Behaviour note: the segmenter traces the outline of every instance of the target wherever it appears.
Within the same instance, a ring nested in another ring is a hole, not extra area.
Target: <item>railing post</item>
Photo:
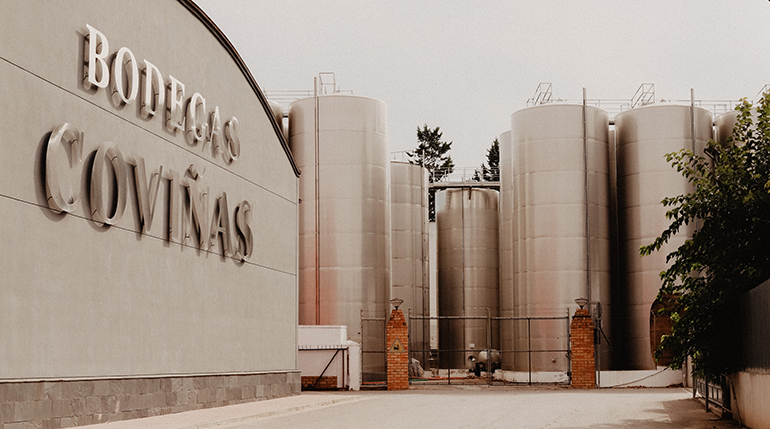
[[[407,356],[408,368],[412,369],[411,368],[411,356],[413,352],[412,335],[412,311],[411,306],[408,310],[407,329],[407,348],[408,352]],[[412,377],[411,371],[408,371],[407,374],[408,384],[411,385],[411,381]]]
[[[532,383],[532,364],[531,359],[532,355],[531,344],[531,318],[527,316],[527,326],[528,350],[528,375],[529,379],[528,384],[531,385]]]
[[[491,311],[489,307],[487,307],[487,363],[488,381],[488,385],[492,386],[492,367],[491,365],[492,361],[491,357],[492,353],[492,344],[491,321]]]

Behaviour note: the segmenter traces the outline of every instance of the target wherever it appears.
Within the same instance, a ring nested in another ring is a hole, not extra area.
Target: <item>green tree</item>
[[[452,142],[441,141],[443,134],[438,127],[431,129],[425,124],[422,129],[417,128],[417,133],[418,147],[413,151],[408,151],[407,154],[410,158],[409,162],[413,164],[424,166],[429,172],[429,180],[431,183],[439,181],[449,174],[454,170],[454,164],[451,157],[448,153],[451,148]],[[435,190],[430,188],[429,195],[429,217],[430,221],[435,221]]]
[[[475,170],[473,180],[478,181],[498,182],[500,180],[499,157],[499,142],[496,137],[487,151],[487,161],[480,166],[480,169]]]
[[[663,205],[672,208],[666,213],[672,224],[651,244],[640,248],[642,256],[657,251],[684,225],[695,223],[697,229],[693,237],[667,256],[670,267],[660,274],[663,282],[658,298],[669,301],[667,312],[673,321],[672,334],[664,336],[656,357],[666,350],[673,352],[673,368],[680,368],[689,355],[693,358],[693,373],[697,376],[713,376],[730,373],[740,369],[740,322],[739,297],[770,277],[770,93],[764,95],[755,110],[745,99],[736,109],[740,112],[731,141],[722,145],[710,140],[703,156],[684,150],[666,155],[668,161],[695,186],[692,193],[663,199]],[[752,109],[756,112],[756,124],[752,118]]]

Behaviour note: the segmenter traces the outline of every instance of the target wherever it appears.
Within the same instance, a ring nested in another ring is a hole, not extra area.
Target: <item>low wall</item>
[[[133,378],[10,382],[0,383],[0,427],[7,429],[43,428],[53,429],[153,416],[230,405],[300,394],[300,374],[298,370],[270,373]]]
[[[747,427],[757,429],[770,427],[770,409],[768,406],[768,398],[770,398],[770,372],[766,373],[755,373],[743,371],[733,375],[732,379],[737,401],[737,404],[733,404],[733,411],[734,417],[737,413],[742,423]]]
[[[361,383],[361,351],[360,344],[348,340],[347,327],[343,325],[299,325],[298,330],[298,353],[297,366],[302,375],[302,386],[304,390],[321,389],[342,389],[359,390]],[[317,382],[319,376],[324,376]]]
[[[668,387],[673,385],[684,384],[685,378],[681,370],[672,370],[666,367],[655,370],[615,371],[601,371],[599,375],[599,388],[625,387]]]
[[[741,330],[743,347],[742,354],[744,370],[732,375],[733,383],[737,404],[733,404],[733,412],[738,414],[743,424],[751,428],[763,428],[770,427],[770,409],[767,405],[770,394],[770,311],[770,281],[767,281],[743,295],[741,303],[741,313],[744,317]]]

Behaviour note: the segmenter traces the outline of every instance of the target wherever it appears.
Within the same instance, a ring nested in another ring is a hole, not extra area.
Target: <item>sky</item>
[[[497,136],[510,128],[510,114],[525,107],[541,82],[551,82],[554,97],[581,103],[583,87],[589,99],[630,99],[642,83],[654,83],[655,100],[689,100],[691,87],[697,100],[722,100],[753,99],[770,80],[770,1],[764,0],[634,0],[612,1],[591,0],[423,1],[290,0],[280,1],[232,0],[195,0],[234,44],[264,92],[313,90],[313,79],[321,72],[334,72],[338,88],[354,94],[381,100],[387,104],[390,152],[415,149],[417,126],[440,127],[444,140],[453,142],[450,153],[457,167],[477,167],[486,160],[486,151]]]

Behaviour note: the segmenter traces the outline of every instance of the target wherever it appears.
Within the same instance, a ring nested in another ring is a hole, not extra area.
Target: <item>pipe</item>
[[[492,358],[492,342],[491,319],[491,311],[490,307],[487,307],[487,348],[486,346],[487,354],[487,365],[488,385],[491,386],[493,381]]]
[[[464,198],[464,190],[462,190],[460,195],[461,209],[461,240],[462,262],[462,316],[463,348],[467,348],[467,328],[465,316],[466,316],[466,295],[465,272],[466,268],[465,261],[465,237]],[[471,193],[471,189],[468,189],[469,199],[470,201]],[[463,354],[463,362],[465,362],[465,354]]]
[[[316,286],[315,303],[316,309],[315,313],[316,319],[316,325],[321,325],[320,310],[320,222],[319,181],[319,108],[318,85],[318,78],[314,76],[314,90],[315,104],[314,108],[315,148],[315,184],[314,188],[315,194],[315,266]]]
[[[696,146],[694,110],[694,90],[695,89],[691,88],[690,93],[691,103],[690,108],[691,130],[691,149],[694,156],[696,152]],[[696,232],[699,227],[699,223],[697,217],[694,220],[694,228]]]
[[[586,90],[584,86],[583,91],[582,116],[583,132],[583,147],[584,163],[585,205],[585,219],[586,241],[586,290],[588,302],[591,303],[591,288],[590,265],[590,225],[589,202],[589,191],[588,168],[587,139],[586,96]]]

